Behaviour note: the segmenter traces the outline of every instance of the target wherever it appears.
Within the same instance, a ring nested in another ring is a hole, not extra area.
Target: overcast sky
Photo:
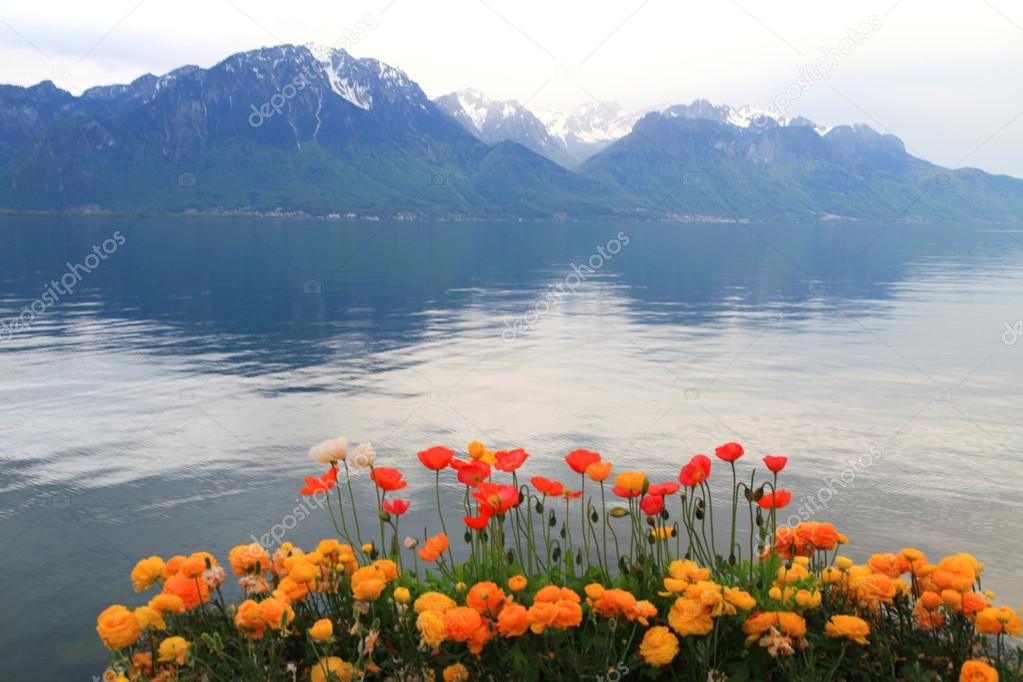
[[[778,105],[789,115],[803,115],[823,125],[863,122],[901,137],[911,152],[946,166],[974,166],[1023,178],[1023,5],[1017,0],[896,0],[854,2],[751,0],[622,0],[615,2],[564,0],[388,0],[329,2],[250,0],[135,0],[48,1],[0,0],[0,82],[29,85],[49,78],[75,94],[92,85],[126,82],[146,72],[160,74],[186,63],[209,66],[235,52],[286,42],[344,45],[356,56],[372,56],[405,69],[431,97],[465,87],[477,87],[493,98],[517,99],[533,109],[572,109],[595,98],[617,101],[627,108],[642,108],[707,98],[720,103]],[[809,64],[830,70],[826,76],[808,69]]]

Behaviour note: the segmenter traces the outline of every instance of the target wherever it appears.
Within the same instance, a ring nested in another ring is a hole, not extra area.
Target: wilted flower
[[[346,438],[340,436],[335,438],[326,440],[310,448],[309,455],[312,459],[322,464],[331,464],[336,462],[345,460],[348,453],[348,442]]]

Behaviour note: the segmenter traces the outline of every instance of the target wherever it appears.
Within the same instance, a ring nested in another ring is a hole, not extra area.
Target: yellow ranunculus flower
[[[679,652],[679,645],[678,638],[670,632],[668,628],[663,626],[656,626],[651,628],[645,633],[638,651],[646,663],[653,666],[659,666],[666,665],[672,662]]]
[[[331,678],[329,673],[333,673],[342,682],[351,682],[354,674],[354,668],[352,664],[345,661],[339,657],[331,656],[332,657],[322,658],[310,668],[310,678],[311,682],[326,682]]]
[[[422,642],[432,647],[437,647],[446,639],[446,628],[443,617],[440,612],[430,610],[421,612],[416,622],[416,627],[420,633]]]
[[[309,630],[309,637],[315,641],[320,642],[330,639],[333,635],[333,623],[328,619],[325,618],[317,620]]]
[[[120,649],[132,644],[138,639],[141,629],[134,613],[122,605],[114,605],[109,607],[98,616],[96,628],[99,636],[107,648],[114,650]]]
[[[158,660],[161,662],[175,662],[180,665],[184,663],[190,645],[183,637],[175,636],[163,640],[158,647]]]
[[[165,567],[164,561],[158,556],[151,556],[142,560],[136,564],[131,573],[131,578],[135,592],[140,592],[151,587],[154,582],[162,577]]]
[[[526,587],[529,581],[522,575],[516,575],[509,579],[507,583],[510,590],[514,592],[520,591]]]
[[[456,602],[448,596],[438,592],[431,591],[423,594],[417,598],[414,604],[414,610],[418,613],[422,613],[428,611],[434,611],[442,614],[457,606]]]
[[[157,609],[150,606],[139,606],[134,611],[134,615],[141,629],[145,629],[166,630],[166,625],[162,613]]]
[[[850,558],[843,556],[837,556],[834,560],[835,565],[840,569],[845,570],[849,569],[854,563]]]
[[[702,604],[695,600],[681,597],[675,601],[669,612],[668,621],[674,631],[683,636],[695,635],[700,636],[707,634],[713,629],[713,619]]]
[[[959,678],[959,682],[998,682],[999,678],[997,671],[984,661],[976,660],[971,660],[964,663],[961,670]]]
[[[724,598],[738,609],[744,611],[749,611],[756,607],[757,603],[755,598],[751,596],[748,592],[735,588],[724,588]]]
[[[407,588],[399,586],[393,592],[393,597],[395,601],[401,603],[405,603],[409,601],[411,597],[410,591]]]
[[[863,645],[869,645],[867,638],[870,632],[869,624],[864,620],[858,617],[849,615],[833,615],[830,620],[825,626],[825,632],[827,636],[835,638],[845,638]]]

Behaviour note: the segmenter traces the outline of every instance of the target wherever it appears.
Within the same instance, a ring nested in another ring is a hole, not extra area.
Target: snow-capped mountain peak
[[[306,47],[318,63],[321,64],[332,91],[349,102],[365,110],[373,109],[375,95],[391,101],[398,99],[426,99],[418,85],[402,70],[372,58],[356,58],[345,50],[317,44],[307,44]]]

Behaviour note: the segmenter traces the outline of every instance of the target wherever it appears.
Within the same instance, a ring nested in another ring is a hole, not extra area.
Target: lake
[[[969,550],[986,562],[985,583],[1010,604],[1023,603],[1020,401],[1023,355],[1023,229],[1004,226],[842,223],[808,225],[350,222],[315,220],[49,218],[2,217],[0,223],[0,362],[4,444],[0,457],[0,539],[4,549],[5,622],[0,639],[0,675],[5,679],[93,679],[108,660],[94,630],[96,614],[109,603],[142,604],[127,576],[138,558],[207,549],[225,560],[227,548],[265,534],[295,507],[302,476],[323,473],[305,454],[310,445],[338,434],[374,444],[379,462],[403,467],[410,481],[411,531],[433,522],[432,480],[414,459],[417,451],[438,442],[463,451],[470,439],[531,452],[529,472],[565,478],[564,454],[577,446],[599,451],[616,464],[671,481],[691,455],[735,439],[747,446],[746,467],[765,453],[790,455],[782,485],[850,536],[853,558],[915,545],[932,557]],[[335,534],[324,512],[302,521],[286,536],[301,545]]]

